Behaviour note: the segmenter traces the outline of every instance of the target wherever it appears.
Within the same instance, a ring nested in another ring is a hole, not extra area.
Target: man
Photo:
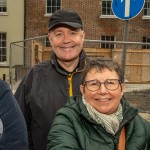
[[[25,121],[21,111],[10,89],[9,85],[5,82],[1,80],[0,81],[0,150],[28,150],[28,145],[27,130]]]
[[[49,22],[49,32],[48,36],[53,50],[50,61],[45,62],[38,64],[33,67],[22,81],[19,86],[15,94],[15,96],[22,110],[26,120],[28,130],[29,142],[30,150],[45,150],[47,142],[47,136],[54,117],[57,110],[66,104],[67,101],[70,96],[79,94],[79,88],[81,80],[81,73],[84,66],[86,62],[86,57],[85,53],[83,49],[84,34],[82,22],[80,16],[76,12],[67,10],[60,9],[51,15]]]

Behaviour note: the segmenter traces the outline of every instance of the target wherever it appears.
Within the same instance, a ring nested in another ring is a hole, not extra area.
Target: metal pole
[[[124,43],[123,45],[122,58],[122,67],[123,75],[125,75],[125,71],[126,59],[126,55],[127,43]],[[125,22],[124,36],[123,42],[124,40],[124,42],[128,41],[128,23],[129,23],[127,19]]]
[[[3,81],[6,81],[6,74],[3,74]]]
[[[12,58],[13,60],[12,53],[12,45],[16,45],[20,47],[23,47],[16,44],[18,43],[25,42],[25,41],[29,41],[33,40],[47,37],[49,35],[43,35],[45,36],[41,36],[32,38],[26,39],[19,41],[12,42],[10,43],[10,47],[9,60],[9,78],[10,88],[13,89],[12,78],[12,71],[13,63],[12,65],[13,61]]]
[[[150,45],[150,43],[137,42],[133,42],[119,41],[110,41],[96,40],[86,39],[83,41],[88,42],[93,42],[104,43],[117,44],[122,44],[135,45]]]

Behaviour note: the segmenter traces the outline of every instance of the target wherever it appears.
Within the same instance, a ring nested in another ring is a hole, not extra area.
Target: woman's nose
[[[108,93],[108,91],[104,84],[102,82],[101,85],[98,91],[98,93],[103,94]]]

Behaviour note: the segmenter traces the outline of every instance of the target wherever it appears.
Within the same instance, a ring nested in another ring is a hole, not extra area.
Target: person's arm
[[[15,97],[20,107],[22,112],[26,119],[27,111],[26,113],[27,109],[27,104],[28,106],[30,99],[29,101],[30,97],[30,96],[32,85],[33,78],[32,71],[31,69],[22,80],[16,90],[14,94]]]
[[[146,130],[148,139],[147,148],[146,150],[150,150],[150,122],[146,121],[145,122],[146,126]]]
[[[47,150],[80,150],[80,148],[78,144],[76,134],[74,128],[70,119],[64,115],[60,113],[58,113],[55,118],[52,126],[48,135],[48,136],[47,140],[48,138]]]
[[[17,102],[13,95],[11,90],[10,89],[8,84],[3,81],[0,80],[0,149],[3,150],[28,150],[28,141],[26,124],[22,113]]]
[[[31,69],[29,72],[20,83],[17,89],[14,94],[15,97],[18,103],[25,118],[26,123],[27,127],[28,135],[29,146],[31,150],[33,146],[32,145],[31,127],[31,123],[32,117],[31,119],[32,114],[31,116],[30,105],[30,97],[32,85],[33,78],[32,71]]]

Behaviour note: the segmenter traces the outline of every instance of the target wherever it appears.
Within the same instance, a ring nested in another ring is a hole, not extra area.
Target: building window
[[[6,33],[0,33],[0,62],[6,62]]]
[[[49,38],[47,36],[45,39],[45,45],[46,47],[50,47],[51,46],[49,40]]]
[[[47,14],[51,14],[57,10],[61,8],[61,0],[47,0],[47,7],[46,5],[47,10]]]
[[[144,8],[144,16],[150,16],[150,0],[145,0],[145,4],[143,10]]]
[[[111,4],[112,0],[102,0],[102,6],[101,4],[102,8],[102,15],[114,15],[112,11]]]
[[[101,43],[101,46],[99,47],[104,48],[114,49],[115,45],[110,43]],[[115,41],[115,37],[113,36],[101,36],[101,41]]]
[[[143,43],[149,43],[150,44],[150,37],[143,37]],[[142,45],[142,49],[150,49],[150,45],[146,45]]]
[[[7,9],[6,0],[0,0],[0,13],[7,12]]]

